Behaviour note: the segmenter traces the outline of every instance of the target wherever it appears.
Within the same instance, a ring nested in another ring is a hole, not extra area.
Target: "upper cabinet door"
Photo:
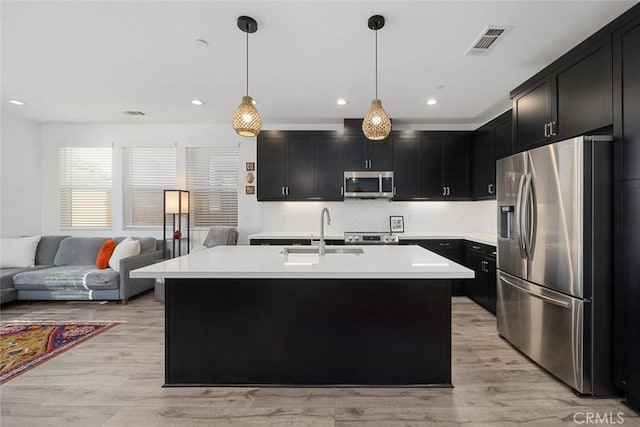
[[[393,169],[392,152],[392,139],[391,135],[382,141],[374,141],[366,140],[368,147],[370,169],[377,171],[389,171]]]
[[[323,200],[343,200],[343,174],[344,170],[343,157],[343,142],[341,137],[333,132],[323,132],[318,134],[316,141],[317,171],[317,197]]]
[[[614,77],[614,130],[615,180],[620,181],[625,180],[640,179],[640,56],[639,52],[640,42],[640,17],[613,33]]]
[[[484,198],[486,199],[495,198],[495,128],[491,128],[475,131],[472,137],[473,167],[473,192],[475,198]]]
[[[305,200],[317,197],[316,176],[316,163],[314,135],[307,132],[288,132],[287,145],[287,187],[285,192],[287,200]]]
[[[344,154],[344,164],[345,170],[352,171],[356,171],[369,169],[367,140],[363,136],[353,135],[346,135],[343,140]]]
[[[552,82],[547,78],[535,82],[523,92],[513,98],[513,108],[515,132],[515,151],[517,152],[529,149],[544,144],[548,143],[548,136],[547,132],[548,124],[553,121],[552,106],[552,99],[553,93]]]
[[[446,193],[444,188],[443,179],[443,148],[444,132],[422,132],[420,150],[420,158],[421,164],[419,173],[420,187],[419,197],[430,199],[443,199]]]
[[[419,197],[420,150],[420,133],[416,132],[407,133],[403,132],[393,132],[393,164],[395,191],[394,200],[410,200]]]
[[[495,140],[495,148],[496,160],[502,158],[507,157],[514,153],[513,148],[512,114],[511,110],[503,114],[504,118],[503,120],[496,124],[494,136]]]
[[[443,146],[443,183],[445,187],[447,198],[460,199],[468,199],[471,193],[470,188],[470,158],[469,154],[470,132],[461,133],[457,132],[447,132],[445,138]]]
[[[284,200],[287,183],[286,175],[287,165],[287,144],[286,139],[282,132],[268,132],[262,131],[257,139],[257,197],[258,201]]]
[[[557,124],[553,140],[561,140],[581,135],[612,124],[612,76],[611,37],[606,37],[578,55],[570,61],[568,65],[557,71],[555,75],[556,99],[557,104],[555,121]],[[640,45],[635,45],[636,53]]]

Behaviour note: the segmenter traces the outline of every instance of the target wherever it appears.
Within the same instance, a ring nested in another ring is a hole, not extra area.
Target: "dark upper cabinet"
[[[412,200],[420,194],[419,178],[421,163],[419,154],[421,137],[419,132],[393,132],[393,156],[392,154],[394,175],[395,195],[394,199],[399,200]]]
[[[440,200],[465,199],[469,197],[469,132],[434,132],[402,131],[393,133],[393,162],[395,193],[394,200]]]
[[[513,104],[514,152],[523,151],[553,142],[583,134],[608,126],[612,124],[611,37],[602,36],[598,39],[567,54],[551,66],[545,75],[535,77],[512,92]]]
[[[342,200],[341,188],[343,175],[342,154],[342,140],[336,132],[278,131],[262,131],[258,137],[257,146],[258,178],[257,201],[300,200]]]
[[[640,56],[639,52],[640,42],[640,18],[638,18],[613,33],[613,50],[614,118],[614,133],[615,177],[617,181],[625,180],[640,179]]]
[[[287,184],[287,141],[284,132],[270,132],[262,131],[259,135],[257,141],[257,200],[285,200],[285,191]]]
[[[494,130],[495,148],[495,156],[496,160],[502,158],[510,156],[514,153],[513,148],[512,114],[512,110],[509,110],[497,118],[500,119],[496,121]]]
[[[515,132],[515,145],[516,151],[522,151],[536,146],[543,145],[548,142],[548,125],[553,121],[552,106],[552,82],[547,77],[534,83],[523,92],[513,98],[513,117]]]
[[[343,142],[341,137],[333,132],[323,132],[317,134],[315,144],[317,161],[316,166],[317,197],[323,200],[343,200],[343,173],[345,169],[343,162]]]
[[[443,144],[443,177],[442,181],[446,199],[458,199],[462,200],[470,198],[471,194],[470,187],[470,158],[469,154],[470,132],[446,132]]]
[[[474,198],[479,199],[488,199],[495,198],[495,164],[496,162],[494,129],[481,129],[473,133],[472,140],[473,164],[473,190]]]
[[[361,126],[363,119],[344,119],[344,135],[343,139],[344,153],[344,169],[351,171],[367,170],[382,171],[387,171],[392,170],[393,166],[392,157],[392,135],[383,140],[377,141],[372,141],[367,139],[362,132]]]
[[[443,176],[443,156],[444,132],[422,132],[420,148],[418,155],[421,161],[419,175],[419,180],[420,190],[418,196],[420,198],[437,200],[442,199],[446,196],[446,191],[444,191]]]
[[[512,154],[512,129],[511,110],[509,110],[489,122],[481,127],[472,134],[471,142],[472,164],[472,190],[474,199],[495,199],[496,195],[495,188],[496,160],[500,158],[508,156]]]
[[[345,170],[364,170],[387,171],[392,169],[392,139],[390,135],[386,140],[377,141],[370,141],[363,136],[351,135],[345,135],[344,140],[344,160]]]

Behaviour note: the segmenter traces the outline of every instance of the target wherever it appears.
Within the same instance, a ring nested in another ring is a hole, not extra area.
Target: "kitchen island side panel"
[[[451,386],[451,284],[448,280],[390,279],[218,279],[167,279],[166,294],[166,386],[255,385],[347,386],[351,385],[386,386]]]

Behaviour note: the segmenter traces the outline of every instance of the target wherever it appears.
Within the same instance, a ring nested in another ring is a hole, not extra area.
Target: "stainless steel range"
[[[354,245],[380,245],[397,244],[399,243],[399,239],[397,235],[393,235],[387,232],[344,232],[344,243],[347,245],[353,244]]]

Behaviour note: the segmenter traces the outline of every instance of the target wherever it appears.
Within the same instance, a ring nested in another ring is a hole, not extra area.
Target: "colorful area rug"
[[[29,322],[16,321],[0,324],[0,384],[5,382],[26,371],[54,357],[86,340],[99,334],[117,325],[120,322],[92,322],[72,323],[50,322]]]

